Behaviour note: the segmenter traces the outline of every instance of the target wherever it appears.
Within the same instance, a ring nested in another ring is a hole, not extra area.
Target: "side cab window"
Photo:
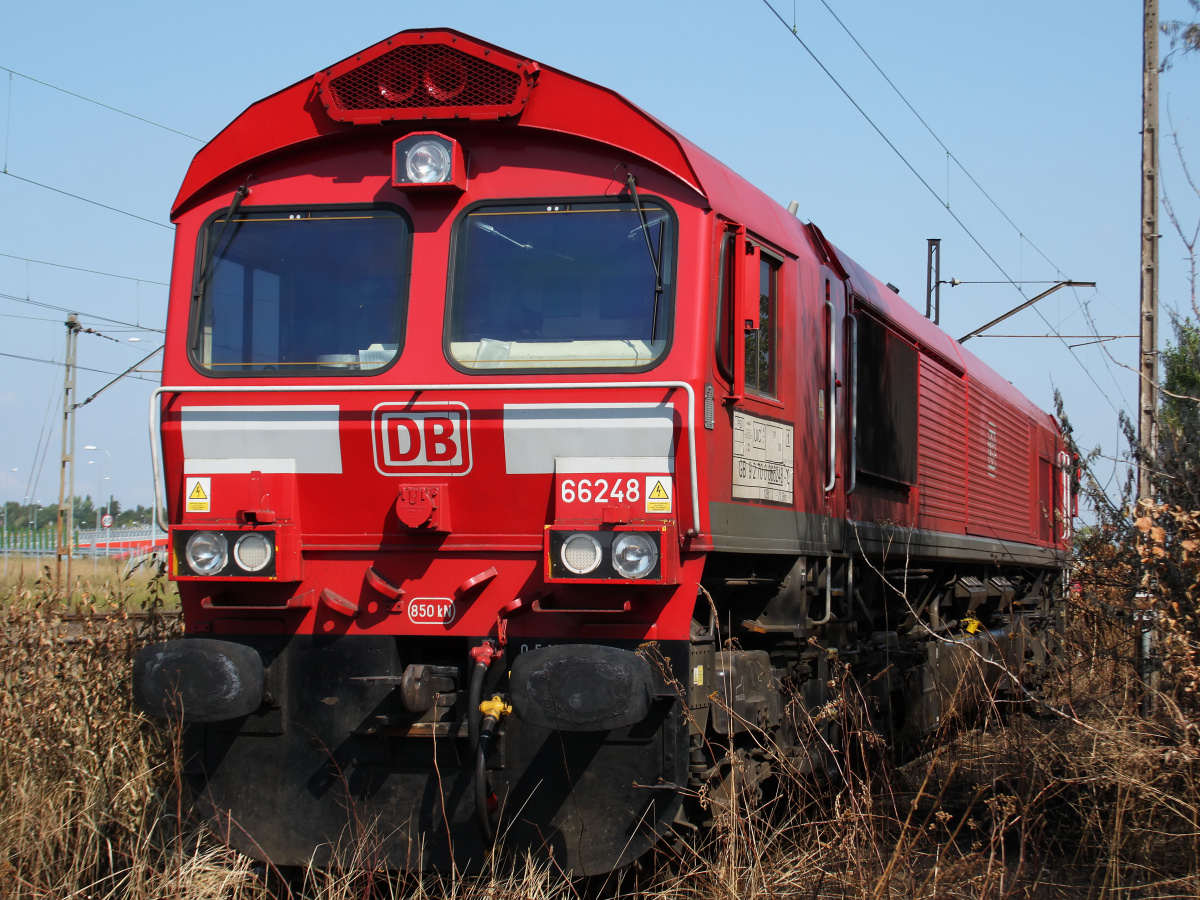
[[[716,369],[730,384],[730,398],[740,399],[745,392],[772,397],[776,396],[777,344],[779,288],[782,259],[763,248],[738,225],[727,223],[719,238],[719,256],[716,305]]]
[[[746,330],[745,337],[745,385],[750,391],[769,396],[775,396],[777,304],[781,261],[760,250],[758,257],[758,328]]]
[[[734,231],[726,230],[720,238],[718,283],[717,288],[716,353],[717,370],[732,385],[734,378],[733,318],[735,306],[735,252],[738,236]]]

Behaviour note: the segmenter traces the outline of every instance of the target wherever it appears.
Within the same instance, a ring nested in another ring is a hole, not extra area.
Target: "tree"
[[[1174,338],[1160,354],[1160,380],[1157,439],[1154,448],[1139,446],[1133,423],[1122,414],[1121,423],[1133,462],[1149,471],[1154,499],[1142,499],[1134,506],[1132,473],[1114,498],[1092,476],[1084,487],[1097,513],[1097,527],[1081,533],[1078,548],[1080,567],[1075,581],[1082,586],[1084,599],[1095,609],[1128,613],[1136,608],[1152,615],[1126,621],[1140,629],[1150,621],[1156,622],[1165,689],[1173,692],[1181,707],[1194,719],[1200,716],[1200,325],[1189,316],[1200,317],[1197,301],[1197,248],[1200,225],[1184,227],[1181,209],[1163,186],[1163,208],[1187,254],[1190,314],[1181,315],[1177,306],[1171,316]],[[1162,32],[1170,38],[1171,50],[1161,64],[1165,70],[1175,55],[1185,56],[1200,50],[1200,23],[1175,21],[1162,24]],[[1168,111],[1170,135],[1187,188],[1200,199],[1200,187],[1192,177],[1180,138]],[[1200,14],[1200,0],[1187,0],[1194,11]],[[1070,423],[1063,417],[1064,429],[1070,438]]]
[[[96,507],[90,495],[82,497],[75,495],[73,506],[73,520],[76,528],[86,528],[95,527]]]
[[[1189,23],[1178,20],[1173,20],[1160,24],[1161,32],[1169,38],[1171,51],[1161,64],[1164,69],[1169,66],[1173,55],[1177,52],[1187,53],[1200,50],[1200,23],[1194,20]],[[1195,12],[1200,13],[1200,0],[1188,0],[1190,6]]]
[[[114,512],[115,525],[122,527],[130,527],[149,526],[153,516],[153,509],[139,504],[132,508],[121,509],[119,513]],[[116,500],[113,509],[117,508]]]

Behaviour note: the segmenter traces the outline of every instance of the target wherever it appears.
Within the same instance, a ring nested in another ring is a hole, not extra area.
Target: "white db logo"
[[[436,625],[449,626],[454,620],[456,616],[456,610],[454,602],[448,598],[413,598],[408,605],[408,617],[413,624],[420,625]]]
[[[469,412],[464,403],[383,403],[375,407],[372,414],[372,428],[376,469],[383,475],[406,475],[423,474],[464,475],[471,469]]]

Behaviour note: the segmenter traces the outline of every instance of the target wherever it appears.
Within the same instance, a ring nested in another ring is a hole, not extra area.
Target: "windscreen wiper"
[[[533,249],[532,245],[528,243],[523,243],[512,238],[488,224],[477,220],[476,226],[488,233],[493,234],[511,243],[520,248],[527,250]]]
[[[640,225],[631,230],[627,236],[631,241],[640,232],[646,231],[649,227],[660,226],[668,217],[664,214],[652,220],[648,219],[646,229]]]
[[[651,341],[656,340],[658,310],[660,297],[663,291],[663,284],[659,257],[655,254],[649,234],[646,216],[636,189],[636,177],[630,172],[627,177],[627,181],[634,204],[640,220],[642,229],[650,259],[655,275],[655,292],[652,312],[651,331]],[[660,249],[663,236],[660,229]]]
[[[222,240],[229,225],[236,215],[243,199],[250,193],[249,180],[254,176],[248,176],[246,182],[236,190],[216,239],[211,246],[206,246],[196,280],[192,300],[193,313],[191,317],[193,331],[189,342],[191,349],[195,349],[200,334],[199,317],[195,312],[202,297]]]
[[[529,243],[523,243],[511,237],[492,226],[477,220],[474,224],[487,233],[492,234],[505,240],[524,250],[533,250],[560,258],[572,262],[576,262],[575,258],[550,250],[537,247]]]
[[[193,298],[197,301],[203,292],[212,265],[216,257],[218,249],[229,225],[236,215],[243,199],[250,193],[248,183],[250,179],[248,178],[246,183],[241,186],[235,192],[228,211],[224,218],[221,229],[211,247],[207,248],[200,267]]]

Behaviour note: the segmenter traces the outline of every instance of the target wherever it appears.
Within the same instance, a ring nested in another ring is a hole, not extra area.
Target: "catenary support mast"
[[[56,583],[62,587],[62,564],[65,556],[67,588],[70,592],[73,532],[74,481],[76,345],[80,326],[76,314],[69,314],[66,321],[67,337],[64,378],[64,397],[62,431],[62,452],[60,474],[60,487],[57,524]]]
[[[1158,307],[1158,157],[1158,78],[1159,66],[1158,35],[1159,31],[1158,0],[1144,0],[1143,119],[1142,145],[1141,228],[1141,279],[1140,283],[1138,439],[1144,455],[1138,470],[1137,492],[1139,499],[1154,499],[1150,476],[1156,452],[1156,425],[1158,362],[1157,331]]]
[[[1138,500],[1155,500],[1151,477],[1157,453],[1156,417],[1158,398],[1158,357],[1157,334],[1158,304],[1158,140],[1159,120],[1158,111],[1159,35],[1158,0],[1144,0],[1143,112],[1141,210],[1141,261],[1139,339],[1138,441],[1141,450],[1138,469],[1137,492]],[[1142,586],[1137,598],[1136,620],[1138,624],[1137,661],[1138,675],[1142,686],[1141,713],[1147,717],[1154,711],[1157,682],[1153,648],[1156,613],[1153,607],[1154,595],[1148,571],[1144,568]]]

